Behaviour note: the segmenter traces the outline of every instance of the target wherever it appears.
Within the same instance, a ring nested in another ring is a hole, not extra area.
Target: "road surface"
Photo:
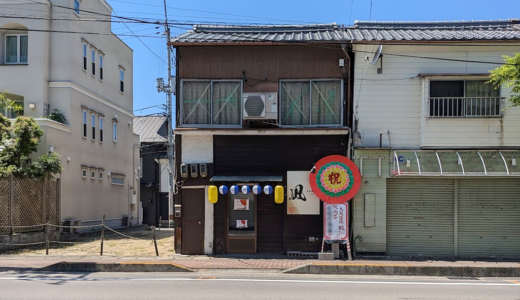
[[[95,300],[108,299],[180,299],[184,300],[199,299],[209,300],[214,299],[238,300],[267,299],[369,299],[373,300],[384,299],[428,300],[439,299],[470,299],[474,300],[485,299],[511,299],[520,300],[520,280],[513,278],[462,278],[428,277],[372,276],[287,275],[271,272],[214,271],[202,273],[73,273],[26,273],[8,272],[0,273],[0,300],[33,299],[43,300],[76,299]]]

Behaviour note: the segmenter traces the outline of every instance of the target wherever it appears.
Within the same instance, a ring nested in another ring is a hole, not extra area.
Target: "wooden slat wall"
[[[286,171],[310,170],[315,162],[325,156],[336,154],[344,155],[346,150],[347,136],[336,135],[332,136],[214,136],[214,166],[216,175],[280,175],[284,178],[281,184],[286,188]],[[285,251],[320,251],[321,243],[308,242],[309,237],[322,237],[322,213],[318,216],[298,216],[286,215],[286,200],[283,205],[276,205],[272,196],[260,195],[258,205],[258,225],[257,248],[258,252],[271,253],[279,253]],[[220,197],[215,209],[215,239],[225,241],[226,212],[225,203],[225,197]]]
[[[342,70],[338,65],[339,59],[345,57],[338,45],[321,45],[316,47],[304,46],[230,46],[180,47],[176,50],[179,58],[179,78],[206,79],[242,79],[244,70],[248,81],[244,83],[244,92],[271,92],[278,91],[278,79],[319,78],[342,78]]]

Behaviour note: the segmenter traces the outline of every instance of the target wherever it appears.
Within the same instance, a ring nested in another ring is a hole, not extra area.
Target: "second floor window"
[[[445,80],[443,81],[430,81],[429,104],[429,117],[501,117],[501,111],[502,99],[500,96],[500,90],[494,88],[493,84],[486,84],[486,80]]]
[[[113,141],[116,142],[117,140],[117,122],[113,122]]]
[[[222,80],[205,81],[191,80],[184,80],[182,83],[182,123],[186,125],[205,126],[211,125],[220,126],[240,126],[242,121],[241,119],[242,113],[242,81]]]
[[[99,141],[102,142],[103,142],[103,122],[104,118],[103,117],[99,117]]]
[[[95,114],[91,114],[91,136],[92,134],[91,138],[94,140],[95,140],[96,132],[96,116]]]
[[[295,80],[280,81],[280,124],[292,126],[317,126],[321,125],[338,126],[342,124],[342,80],[307,80],[305,81]]]
[[[87,44],[83,43],[83,49],[82,47],[83,53],[83,70],[86,71],[88,67],[87,58]]]
[[[122,69],[119,70],[120,80],[120,92],[123,93],[124,93],[124,75],[125,71]]]
[[[96,51],[93,49],[91,49],[91,54],[92,70],[91,68],[92,75],[95,75],[96,65]]]
[[[105,56],[101,55],[99,57],[99,79],[102,80],[103,80],[103,63],[104,57]]]
[[[87,111],[85,110],[84,109],[82,113],[83,115],[83,137],[87,138],[87,120],[88,122],[87,117],[88,119],[87,115]]]
[[[6,64],[24,64],[28,62],[28,35],[24,34],[17,35],[5,35],[5,60]]]

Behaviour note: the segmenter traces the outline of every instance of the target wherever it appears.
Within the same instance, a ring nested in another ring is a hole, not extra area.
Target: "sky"
[[[237,24],[289,24],[336,23],[340,25],[353,24],[355,20],[390,21],[442,21],[465,20],[520,19],[520,0],[438,0],[434,1],[420,0],[323,0],[316,1],[306,0],[266,0],[260,1],[216,0],[195,0],[183,1],[166,0],[169,22],[179,22],[188,25],[176,26],[170,29],[173,37],[191,29],[191,24],[224,23],[228,25]],[[167,78],[167,55],[166,38],[162,27],[156,29],[157,25],[113,23],[111,30],[134,50],[134,115],[147,115],[164,112],[166,101],[166,94],[157,92],[154,84],[157,77]],[[146,18],[152,21],[164,21],[164,0],[107,0],[114,10],[114,15],[142,19]]]

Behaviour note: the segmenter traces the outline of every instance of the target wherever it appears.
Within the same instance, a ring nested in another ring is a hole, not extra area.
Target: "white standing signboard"
[[[310,171],[287,171],[287,215],[320,215],[320,199],[315,195],[310,186],[309,179]]]
[[[347,203],[339,204],[332,204],[324,203],[324,230],[323,234],[324,236],[323,240],[333,240],[337,241],[341,240],[346,241],[348,240],[348,233],[349,231],[347,219],[348,213],[348,207]]]

